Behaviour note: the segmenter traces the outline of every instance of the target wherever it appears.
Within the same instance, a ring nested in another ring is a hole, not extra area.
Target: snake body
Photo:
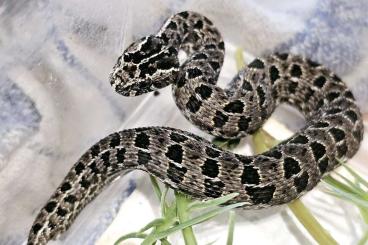
[[[351,92],[339,78],[325,67],[313,61],[291,54],[275,54],[255,59],[234,78],[225,90],[216,85],[224,56],[224,43],[219,32],[208,18],[193,12],[181,12],[170,17],[157,34],[145,37],[131,44],[118,59],[110,76],[110,83],[117,92],[125,96],[135,96],[171,85],[176,103],[186,118],[201,129],[213,135],[228,138],[243,137],[256,131],[272,113],[278,104],[287,103],[297,108],[306,117],[306,126],[289,138],[265,153],[253,156],[243,156],[219,148],[203,138],[178,129],[163,127],[154,127],[129,129],[114,133],[101,140],[89,149],[77,162],[38,215],[29,234],[28,244],[44,244],[66,230],[81,210],[109,183],[125,170],[136,169],[146,171],[171,187],[198,199],[209,199],[236,192],[240,194],[231,202],[245,202],[245,208],[256,209],[287,203],[316,186],[322,177],[338,165],[337,158],[345,159],[353,156],[358,149],[363,136],[363,126],[360,112]],[[178,55],[181,50],[187,54],[186,60],[180,65]]]

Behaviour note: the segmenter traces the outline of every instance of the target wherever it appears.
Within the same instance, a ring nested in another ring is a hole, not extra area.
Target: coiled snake
[[[241,201],[246,203],[245,208],[262,208],[287,203],[315,187],[323,175],[338,166],[337,158],[351,158],[358,149],[363,136],[363,126],[360,112],[349,89],[338,77],[322,65],[296,55],[288,54],[277,54],[254,60],[235,77],[225,90],[216,85],[224,56],[224,43],[219,32],[208,18],[193,12],[181,12],[170,17],[157,34],[145,37],[131,44],[118,59],[110,76],[110,83],[117,92],[125,96],[135,96],[171,85],[176,103],[186,118],[201,129],[213,135],[228,138],[244,137],[258,129],[280,103],[286,103],[296,107],[306,117],[306,126],[290,138],[265,153],[253,156],[243,156],[220,149],[203,138],[178,129],[163,127],[154,127],[129,129],[111,134],[94,145],[79,159],[36,218],[29,235],[28,244],[44,244],[66,230],[84,206],[90,202],[106,185],[127,169],[139,169],[155,176],[171,187],[198,199],[208,199],[235,192],[239,193],[234,202]],[[183,64],[179,64],[178,53],[180,49],[188,55]]]

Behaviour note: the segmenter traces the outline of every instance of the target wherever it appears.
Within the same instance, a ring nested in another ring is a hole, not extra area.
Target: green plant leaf
[[[188,209],[191,211],[200,209],[218,206],[223,204],[229,201],[239,195],[238,193],[232,193],[218,198],[206,200],[207,201],[193,201],[189,206],[188,204]]]

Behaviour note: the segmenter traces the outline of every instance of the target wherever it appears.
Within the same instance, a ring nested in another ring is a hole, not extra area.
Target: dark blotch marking
[[[95,161],[93,162],[89,165],[90,170],[91,168],[92,173],[97,174],[101,173],[100,172],[99,169],[98,169]]]
[[[277,159],[281,159],[282,155],[283,154],[279,151],[277,150],[273,150],[271,151],[270,151],[264,154],[265,156],[275,158]]]
[[[238,127],[240,131],[247,131],[249,127],[249,123],[251,122],[251,118],[249,117],[241,116],[238,122]]]
[[[320,76],[314,80],[314,85],[320,88],[321,88],[325,85],[326,81],[326,78],[324,76]]]
[[[138,164],[140,165],[144,165],[146,164],[152,159],[150,153],[140,150],[138,152]]]
[[[295,177],[294,182],[294,184],[296,188],[298,193],[299,193],[305,190],[308,184],[308,182],[309,176],[307,172],[305,172],[299,177]]]
[[[225,125],[228,120],[228,116],[224,115],[221,111],[217,111],[216,114],[213,119],[214,125],[215,127],[220,128],[224,125]]]
[[[210,97],[212,93],[212,89],[210,87],[203,84],[202,85],[196,88],[195,91],[197,93],[201,95],[202,99],[204,99],[204,100]]]
[[[312,67],[316,67],[320,66],[320,64],[314,61],[307,59],[307,63]]]
[[[284,60],[286,60],[288,58],[288,54],[286,53],[277,53],[275,54],[279,59]]]
[[[224,50],[225,48],[224,42],[223,41],[218,44],[219,49]]]
[[[240,100],[237,100],[233,101],[229,103],[224,107],[224,111],[231,113],[242,113],[243,111],[244,106],[243,102],[240,101]]]
[[[204,182],[205,188],[205,195],[209,197],[216,198],[221,196],[223,191],[223,189],[225,186],[225,184],[224,183],[220,181],[216,181],[211,179],[206,178]]]
[[[181,75],[183,76],[180,76],[176,84],[178,88],[180,88],[184,86],[185,84],[185,80],[186,82],[185,76]]]
[[[245,189],[247,193],[250,197],[254,204],[266,204],[268,203],[272,200],[274,192],[275,192],[276,188],[274,185],[270,185],[268,186],[262,187],[258,187],[246,186]]]
[[[110,152],[108,151],[106,152],[105,152],[101,155],[101,159],[102,159],[106,167],[107,166],[108,166],[110,162],[110,160],[109,162]]]
[[[335,140],[336,141],[338,142],[344,139],[345,137],[345,132],[342,130],[338,128],[332,128],[328,131],[331,133]]]
[[[273,83],[278,79],[280,78],[279,74],[279,70],[274,66],[271,66],[269,70],[271,82]]]
[[[319,169],[322,175],[326,172],[328,166],[328,162],[329,162],[327,157],[325,157],[319,161],[318,164]]]
[[[65,184],[64,182],[60,188],[61,191],[64,192],[65,192],[71,189],[71,186],[69,182],[65,182]]]
[[[138,134],[137,135],[135,139],[135,146],[140,148],[147,149],[149,148],[150,142],[149,137],[146,133],[142,132]]]
[[[206,54],[202,53],[197,53],[199,54],[195,54],[192,59],[195,60],[203,59],[207,59],[208,57]]]
[[[180,164],[182,162],[183,152],[182,146],[181,146],[177,144],[173,145],[170,145],[168,148],[168,150],[165,155],[170,159]]]
[[[309,142],[308,138],[306,136],[302,135],[299,135],[297,136],[293,139],[289,142],[291,143],[298,144],[305,144]]]
[[[289,179],[289,178],[298,173],[302,170],[301,169],[299,165],[299,162],[295,160],[296,159],[290,157],[286,157],[284,160],[284,174],[285,178]]]
[[[76,202],[77,200],[76,196],[72,195],[68,195],[68,196],[64,198],[65,201],[71,203],[72,204]]]
[[[169,179],[175,183],[179,183],[182,182],[187,171],[188,170],[184,167],[179,167],[174,164],[170,162],[169,164],[169,168],[167,170],[167,175]]]
[[[358,116],[354,111],[348,110],[350,111],[345,112],[346,116],[354,123],[358,120]]]
[[[50,203],[49,201],[45,207],[45,210],[49,213],[53,212],[55,209],[57,205],[58,204],[54,201],[50,201]]]
[[[347,91],[346,90],[345,95],[347,98],[355,99],[354,96],[351,91]]]
[[[199,29],[203,28],[203,21],[202,20],[198,20],[194,25],[193,27],[197,29]]]
[[[302,76],[302,70],[300,66],[296,64],[294,64],[291,69],[290,74],[293,77],[298,77],[298,78]]]
[[[345,156],[348,150],[346,143],[345,142],[342,144],[337,146],[337,157],[340,157],[338,158]]]
[[[206,150],[205,150],[208,157],[215,158],[219,157],[220,156],[220,152],[210,147],[206,147]]]
[[[327,116],[328,115],[340,113],[342,110],[339,108],[332,108],[326,111]]]
[[[298,88],[298,82],[290,81],[289,84],[288,89],[290,93],[295,93],[296,91],[297,86]]]
[[[78,162],[75,167],[76,168],[74,168],[77,175],[81,174],[84,169],[85,169],[85,165],[81,162]]]
[[[63,209],[64,208],[59,207],[57,211],[57,213],[58,215],[63,217],[67,214],[67,210]]]
[[[172,20],[169,24],[168,26],[167,24],[167,28],[169,29],[176,30],[177,28],[177,24],[173,21]]]
[[[312,127],[317,128],[325,128],[329,126],[330,125],[326,122],[318,122],[312,125],[314,126]]]
[[[92,157],[94,157],[98,156],[98,155],[100,152],[100,148],[98,144],[97,144],[93,146],[92,146],[90,150]]]
[[[317,161],[325,155],[326,151],[325,146],[320,143],[319,143],[315,141],[311,143],[310,142],[310,146],[312,150],[312,152],[316,161]]]
[[[250,83],[251,82],[249,82],[245,80],[244,80],[242,85],[242,89],[249,91],[252,91],[253,89],[253,88]]]
[[[326,97],[330,102],[334,100],[340,96],[340,93],[338,92],[332,92],[328,93]]]
[[[111,148],[114,148],[120,145],[120,135],[118,133],[114,133],[111,138],[110,143],[111,144],[109,144]]]
[[[119,163],[123,163],[125,159],[125,154],[126,150],[123,148],[118,148],[116,154],[117,160]]]
[[[249,68],[253,68],[262,69],[264,68],[264,64],[260,59],[256,59],[252,61],[248,66]]]
[[[188,78],[191,79],[201,76],[204,73],[198,68],[190,68],[188,69],[187,70]]]
[[[218,176],[219,172],[219,167],[216,160],[210,159],[206,159],[206,160],[203,166],[201,166],[202,171],[202,175],[203,174],[209,177],[214,178]]]
[[[91,183],[83,177],[80,182],[80,184],[83,188],[87,189],[90,185]]]
[[[36,233],[41,230],[42,226],[41,224],[37,223],[34,225],[33,224],[32,230],[34,234],[38,234]]]
[[[188,138],[186,136],[173,132],[170,135],[170,139],[177,143],[185,142]]]
[[[202,102],[197,99],[193,94],[189,99],[187,103],[186,104],[186,108],[190,110],[192,113],[196,113],[200,108],[202,104]]]
[[[256,184],[256,185],[260,183],[260,177],[257,169],[252,166],[243,165],[245,166],[244,167],[241,177],[241,183],[244,184]]]
[[[219,69],[220,68],[220,64],[217,62],[210,61],[209,63],[213,70],[215,71]]]
[[[177,15],[179,15],[184,18],[188,18],[189,15],[188,12],[182,12]]]
[[[258,95],[259,99],[259,105],[262,107],[265,101],[265,93],[262,87],[260,86],[258,86],[256,90],[257,90]]]

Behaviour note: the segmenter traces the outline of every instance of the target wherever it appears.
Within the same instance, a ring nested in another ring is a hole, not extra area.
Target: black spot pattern
[[[274,66],[271,66],[269,70],[271,82],[273,83],[278,79],[280,78],[279,74],[279,70]]]
[[[257,169],[252,166],[250,166],[244,165],[244,168],[241,177],[241,183],[244,184],[254,184],[256,185],[260,183],[260,177]]]
[[[271,150],[263,154],[264,155],[268,157],[271,157],[277,159],[281,159],[282,155],[282,153],[280,151],[276,150]]]
[[[81,174],[85,168],[85,166],[82,162],[78,162],[75,167],[76,168],[74,168],[77,175]]]
[[[224,125],[225,125],[228,120],[228,116],[224,115],[222,112],[218,111],[217,110],[216,114],[213,119],[214,125],[216,127],[220,128]]]
[[[208,86],[202,84],[202,85],[196,88],[195,91],[197,93],[201,95],[201,98],[205,100],[206,99],[210,97],[212,93],[212,89]]]
[[[318,162],[318,167],[322,175],[323,174],[326,172],[326,171],[328,167],[328,162],[329,162],[327,157],[325,157]]]
[[[225,184],[223,182],[210,179],[206,178],[204,182],[205,188],[205,195],[209,197],[216,198],[221,196],[223,191],[223,189],[225,186]]]
[[[289,179],[291,177],[296,174],[298,174],[301,170],[300,165],[299,167],[299,162],[295,160],[296,159],[290,157],[286,157],[284,160],[284,174],[285,178]]]
[[[248,194],[255,205],[260,204],[266,204],[270,202],[273,197],[276,187],[274,185],[271,185],[263,187],[258,187],[246,186],[245,189],[247,193]]]
[[[55,209],[57,205],[58,204],[54,201],[49,201],[45,207],[45,210],[49,213],[53,212]]]
[[[76,196],[72,195],[69,195],[67,196],[63,199],[67,202],[72,204],[77,201],[77,200]]]
[[[260,86],[258,86],[256,90],[257,90],[257,92],[259,99],[259,104],[262,108],[265,101],[265,93],[262,87]]]
[[[290,74],[293,77],[298,77],[298,78],[302,76],[302,70],[300,66],[296,64],[294,64],[291,69]]]
[[[187,70],[188,78],[191,79],[198,77],[202,75],[203,75],[203,73],[200,69],[196,68],[191,68]]]
[[[290,143],[297,144],[307,144],[309,141],[307,137],[303,135],[299,135],[297,136],[290,141]]]
[[[250,121],[251,123],[251,118],[249,117],[241,116],[238,122],[238,126],[240,131],[247,131],[249,126]]]
[[[60,190],[63,192],[65,192],[71,189],[71,186],[69,182],[66,182],[61,185]]]
[[[118,148],[116,154],[117,160],[119,163],[123,163],[125,159],[125,154],[126,150],[123,148]]]
[[[218,151],[210,147],[206,147],[206,150],[205,151],[208,157],[212,158],[216,158],[220,156],[220,151]]]
[[[168,150],[165,155],[170,159],[180,164],[182,162],[183,152],[182,146],[181,146],[178,144],[173,144],[175,145],[170,145],[168,148]]]
[[[217,161],[212,159],[206,159],[204,165],[200,168],[202,168],[202,173],[207,176],[213,178],[217,177],[219,173],[219,167]]]
[[[233,101],[229,103],[224,107],[224,111],[232,113],[242,113],[243,111],[244,106],[243,102],[240,101],[240,100],[237,100]]]
[[[353,111],[350,110],[346,112],[345,113],[350,120],[354,123],[358,120],[358,118],[357,114]]]
[[[253,68],[263,69],[264,68],[264,64],[260,59],[256,59],[252,61],[248,66],[248,67]]]
[[[321,88],[325,85],[326,81],[326,78],[324,76],[320,76],[314,80],[314,85],[320,88]]]
[[[41,224],[37,223],[33,225],[32,230],[35,235],[38,231],[40,231],[42,227],[42,225]]]
[[[181,143],[184,142],[188,139],[186,136],[173,132],[170,135],[170,139],[177,143]]]
[[[345,142],[342,144],[337,146],[337,157],[340,158],[345,155],[346,155],[348,149],[346,144]]]
[[[338,128],[331,128],[329,131],[332,135],[334,138],[336,142],[338,142],[344,139],[345,137],[345,132],[342,130]]]
[[[148,148],[150,144],[149,136],[145,133],[143,132],[136,134],[135,142],[135,146],[143,149],[148,149]]]
[[[310,143],[310,146],[312,150],[312,152],[316,161],[317,161],[325,155],[326,151],[325,146],[318,142],[314,141],[315,142]]]
[[[114,133],[116,134],[113,134],[111,140],[110,139],[110,144],[109,144],[111,148],[114,148],[120,145],[120,137],[118,133]]]
[[[184,167],[179,167],[176,165],[170,162],[169,164],[169,168],[167,170],[167,175],[169,179],[175,183],[179,183],[182,182],[187,171],[188,170]]]
[[[197,99],[193,94],[189,99],[186,105],[186,106],[192,113],[196,113],[200,108],[202,104],[202,102]]]
[[[57,211],[57,214],[62,217],[63,217],[68,213],[67,210],[63,209],[64,208],[59,207]]]
[[[294,182],[294,184],[296,188],[299,193],[305,190],[308,184],[308,182],[309,176],[307,172],[303,172],[303,174],[299,177],[295,177]]]
[[[138,152],[138,164],[140,165],[144,165],[146,164],[152,159],[150,153],[140,150]]]

